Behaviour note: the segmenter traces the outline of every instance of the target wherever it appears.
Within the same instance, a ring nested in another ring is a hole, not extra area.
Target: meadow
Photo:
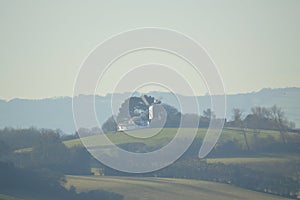
[[[242,199],[247,200],[279,200],[284,198],[243,189],[224,184],[216,183],[205,181],[182,179],[166,178],[144,177],[122,177],[90,176],[67,176],[67,180],[66,187],[75,186],[79,191],[83,191],[99,189],[118,193],[124,196],[124,200],[150,199],[155,200],[193,199],[210,200],[212,199],[233,200],[238,200]]]
[[[97,161],[85,162],[86,168],[100,169],[105,176],[95,176],[87,175],[92,172],[83,171],[75,176],[73,173],[67,173],[65,187],[70,189],[71,185],[75,186],[77,192],[83,192],[95,190],[102,190],[122,195],[126,199],[238,199],[285,199],[282,197],[296,197],[299,186],[297,182],[300,176],[299,169],[300,160],[299,151],[299,133],[287,132],[288,143],[284,144],[281,140],[279,132],[271,130],[261,130],[259,134],[248,128],[246,132],[250,150],[246,148],[245,140],[244,136],[240,130],[235,128],[224,128],[219,140],[214,149],[207,158],[200,160],[197,157],[200,146],[207,130],[205,129],[198,129],[194,142],[187,152],[177,161],[169,167],[149,174],[143,174],[139,176],[128,174],[123,174],[108,168]],[[120,132],[108,133],[106,135],[100,134],[79,138],[64,140],[62,145],[74,152],[77,152],[71,149],[82,148],[84,143],[103,149],[107,148],[103,142],[104,137],[108,137],[113,143],[127,150],[137,152],[143,152],[152,151],[165,145],[172,140],[175,135],[177,130],[173,128],[165,128],[157,132],[158,134],[146,139],[138,138],[146,136],[157,130],[153,129],[141,129],[130,132],[130,135]],[[36,149],[27,145],[25,148],[15,150],[13,154],[26,158],[30,155],[34,155]],[[179,138],[183,139],[190,136],[192,129],[188,128],[183,128],[184,134]],[[0,198],[5,200],[14,199],[19,200],[16,196],[6,196],[2,195]],[[78,164],[82,162],[83,157],[79,157]]]

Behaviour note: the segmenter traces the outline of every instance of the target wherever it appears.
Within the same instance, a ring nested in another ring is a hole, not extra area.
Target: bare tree
[[[269,109],[268,109],[264,107],[257,106],[252,108],[251,109],[252,121],[251,125],[253,129],[255,137],[260,133],[261,129],[266,129],[270,128],[270,114],[271,116]]]
[[[242,118],[243,117],[243,113],[240,109],[236,108],[234,108],[232,112],[233,112],[233,117],[234,125],[240,129],[244,137],[245,143],[248,151],[249,149],[250,151],[250,145],[249,147],[248,139],[246,133],[245,126],[244,122]]]
[[[286,135],[289,123],[285,116],[285,114],[279,106],[278,108],[275,104],[272,108],[271,106],[270,112],[272,119],[281,136],[283,143],[287,143]]]
[[[203,117],[210,120],[213,119],[217,118],[216,117],[215,113],[213,112],[215,111],[213,111],[209,108],[203,111]]]

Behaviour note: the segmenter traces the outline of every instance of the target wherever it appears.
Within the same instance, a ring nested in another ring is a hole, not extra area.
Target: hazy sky
[[[213,1],[166,1],[157,0],[145,1],[141,0],[131,1],[28,1],[0,0],[0,23],[1,27],[0,36],[0,99],[23,98],[39,98],[59,96],[71,96],[75,79],[82,61],[95,46],[110,36],[126,30],[141,27],[162,27],[176,30],[186,34],[193,38],[203,45],[218,66],[224,81],[227,93],[238,93],[256,91],[266,87],[283,87],[300,86],[299,76],[300,72],[300,0],[293,0],[257,0],[241,1],[243,0]]]

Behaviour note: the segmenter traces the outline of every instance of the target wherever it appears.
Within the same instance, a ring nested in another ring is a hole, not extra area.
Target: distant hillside
[[[34,126],[40,128],[60,129],[67,133],[73,133],[75,129],[72,112],[72,97],[60,97],[62,98],[43,99],[39,100],[15,99],[8,101],[0,100],[0,128],[7,127],[15,127],[20,128]],[[263,106],[268,107],[275,104],[283,108],[289,120],[294,121],[297,127],[300,128],[300,88],[284,88],[282,89],[264,89],[258,92],[252,92],[252,93],[228,95],[227,98],[227,118],[231,118],[231,112],[234,107],[239,108],[246,113],[250,112],[250,108],[254,106]],[[96,96],[96,108],[99,122],[102,123],[112,114],[111,109],[111,94],[104,96]],[[178,108],[180,107],[175,97],[169,93],[153,92],[148,94],[163,100],[162,102],[172,105]],[[210,107],[210,100],[209,96],[199,96],[198,99],[200,106],[200,111]],[[129,95],[124,93],[120,94],[115,94],[116,103],[120,105]],[[193,97],[186,96],[182,96],[187,106]],[[187,110],[191,113],[195,113],[194,109],[188,107]]]

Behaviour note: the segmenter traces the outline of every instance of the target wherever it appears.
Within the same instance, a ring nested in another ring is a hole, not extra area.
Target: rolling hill
[[[72,97],[60,97],[57,98],[33,100],[25,99],[13,99],[9,101],[0,100],[0,128],[7,127],[25,128],[33,126],[39,128],[60,129],[66,133],[74,133],[75,129],[72,112]],[[297,127],[300,127],[300,118],[299,114],[300,108],[300,88],[285,88],[281,89],[264,89],[258,92],[247,93],[243,94],[237,94],[227,95],[227,118],[231,118],[233,107],[239,108],[246,113],[250,113],[250,108],[254,106],[262,106],[269,107],[275,104],[284,110],[288,119],[295,122]],[[96,101],[95,102],[98,120],[101,124],[112,114],[111,109],[111,94],[104,96],[96,96]],[[162,98],[163,102],[178,108],[178,103],[172,94],[160,92],[153,92],[148,94],[158,98]],[[203,110],[210,107],[210,100],[209,96],[199,96],[197,98],[199,102],[200,110]],[[123,94],[114,94],[118,105],[122,103],[129,94],[121,93]],[[194,97],[184,96],[182,99],[186,105],[189,105],[189,101]],[[195,112],[193,108],[186,108],[187,112],[191,113]],[[85,96],[80,97],[85,99]]]
[[[238,200],[242,199],[247,200],[275,200],[286,199],[283,198],[266,194],[260,193],[223,184],[204,181],[181,179],[142,177],[129,177],[85,176],[67,176],[67,182],[66,187],[73,185],[80,191],[84,191],[100,189],[117,193],[123,195],[125,200],[140,200],[144,199],[161,200],[171,200],[194,199],[209,200],[213,199],[222,200]]]

